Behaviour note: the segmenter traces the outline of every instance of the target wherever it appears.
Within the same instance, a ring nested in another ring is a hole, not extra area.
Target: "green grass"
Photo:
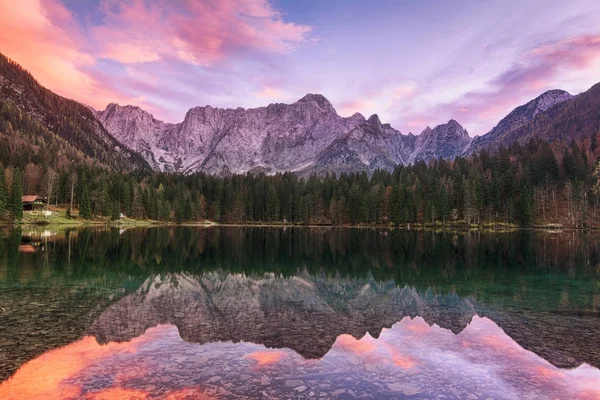
[[[33,214],[29,212],[25,212],[20,224],[27,225],[71,225],[73,226],[78,225],[82,225],[84,221],[77,219],[67,218],[65,212],[54,213],[50,216],[46,216],[39,214]]]

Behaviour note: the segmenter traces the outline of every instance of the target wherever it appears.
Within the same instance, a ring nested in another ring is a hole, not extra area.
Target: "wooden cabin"
[[[38,195],[26,195],[22,196],[22,200],[23,210],[28,211],[32,211],[39,210],[47,206],[47,201],[45,198]]]

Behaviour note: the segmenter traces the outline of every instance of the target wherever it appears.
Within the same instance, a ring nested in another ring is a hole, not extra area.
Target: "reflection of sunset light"
[[[412,356],[402,353],[399,349],[384,341],[379,341],[378,344],[382,345],[389,355],[393,364],[403,369],[410,369],[414,368],[417,364],[417,362]]]
[[[358,353],[362,353],[373,352],[375,349],[375,345],[372,343],[367,341],[371,336],[366,336],[359,340],[355,339],[352,335],[345,334],[339,336],[336,342],[341,348]]]
[[[244,382],[256,382],[259,377],[268,377],[265,389],[277,391],[277,385],[269,386],[274,378],[297,372],[319,375],[331,372],[345,380],[331,385],[346,385],[345,377],[364,376],[365,371],[385,377],[396,376],[403,383],[408,380],[420,387],[445,381],[455,387],[462,386],[471,389],[480,384],[501,384],[515,389],[514,398],[538,398],[553,394],[558,398],[574,398],[586,400],[600,400],[600,370],[586,364],[571,370],[557,368],[533,353],[522,348],[489,319],[474,317],[471,323],[458,335],[436,325],[429,326],[421,318],[407,318],[382,331],[377,340],[367,333],[360,340],[348,334],[338,336],[332,351],[323,358],[306,361],[288,349],[269,349],[261,345],[246,342],[197,344],[183,341],[174,325],[158,325],[129,342],[99,345],[93,337],[86,337],[69,345],[50,351],[26,363],[8,380],[0,385],[0,400],[58,399],[107,400],[125,399],[138,400],[160,399],[165,400],[209,400],[224,393],[222,389],[228,390],[233,398],[239,395],[231,389],[243,374],[250,376]]]
[[[402,320],[403,328],[404,329],[413,333],[424,334],[428,333],[432,328],[421,318],[410,319],[406,318]]]
[[[541,366],[537,366],[535,369],[536,374],[541,377],[548,379],[552,379],[563,378],[564,374],[557,370],[549,367]]]
[[[18,250],[19,252],[28,253],[34,253],[38,250],[31,245],[19,245]]]
[[[146,334],[127,342],[121,343],[110,343],[106,345],[100,345],[94,337],[89,336],[66,346],[52,350],[26,363],[9,379],[0,385],[0,399],[6,400],[40,398],[59,398],[77,397],[81,390],[79,387],[63,383],[65,380],[83,371],[91,364],[118,353],[135,353],[139,346],[153,337],[153,331],[161,330],[161,326],[148,330]]]
[[[482,338],[482,342],[494,349],[507,353],[513,353],[515,349],[512,340],[509,342],[504,338],[499,336],[493,335],[487,335]]]
[[[399,367],[403,369],[410,369],[415,368],[416,364],[415,360],[411,357],[406,355],[401,354],[399,351],[396,351],[392,353],[392,359],[395,364]]]
[[[76,396],[81,389],[62,383],[64,379],[74,375],[86,367],[87,354],[99,345],[93,337],[87,337],[68,346],[54,350],[26,363],[16,372],[14,376],[0,385],[0,398],[5,399],[35,398],[43,395],[52,398],[63,398]]]
[[[110,388],[104,389],[98,392],[88,393],[85,398],[87,400],[144,400],[148,398],[148,394],[144,391],[131,389],[122,388],[116,387],[118,388]]]
[[[172,392],[165,397],[165,400],[210,400],[214,398],[210,396],[205,394],[204,394],[202,389],[198,388],[184,388],[186,389],[177,390]]]
[[[287,355],[283,351],[279,351],[275,350],[276,351],[256,351],[248,355],[247,358],[256,361],[258,366],[274,364],[282,359]]]

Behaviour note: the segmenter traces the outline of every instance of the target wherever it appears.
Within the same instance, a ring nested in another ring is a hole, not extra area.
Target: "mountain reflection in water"
[[[240,228],[164,228],[124,231],[87,230],[64,232],[44,239],[37,252],[19,251],[32,240],[16,230],[0,238],[0,382],[0,399],[59,399],[335,398],[562,399],[600,399],[600,268],[600,234],[524,232],[497,234],[458,234],[389,230]]]
[[[420,317],[413,319],[406,317],[388,329],[383,329],[377,340],[368,334],[359,339],[347,334],[338,336],[331,349],[321,359],[306,359],[290,349],[275,349],[247,342],[233,343],[228,341],[197,344],[182,340],[175,325],[159,325],[126,342],[101,345],[90,335],[74,343],[48,352],[22,366],[13,377],[0,386],[0,399],[61,398],[109,399],[260,398],[282,399],[302,396],[316,398],[438,398],[443,395],[447,398],[539,399],[544,398],[571,399],[598,399],[600,395],[600,371],[585,364],[575,369],[560,369],[521,347],[509,337],[491,319],[477,317],[459,334],[427,323]]]

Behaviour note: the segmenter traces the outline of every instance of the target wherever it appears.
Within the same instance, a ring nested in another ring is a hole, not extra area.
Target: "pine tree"
[[[184,220],[184,206],[183,204],[184,200],[180,198],[181,199],[176,199],[174,206],[174,214],[175,222],[179,224],[181,224]]]
[[[7,210],[8,196],[7,190],[5,182],[4,172],[4,168],[0,162],[0,220],[4,217]]]
[[[530,191],[528,187],[522,187],[520,196],[519,196],[517,208],[519,225],[524,226],[529,226],[531,222],[532,218],[531,209],[531,200]]]
[[[337,201],[335,196],[333,196],[330,201],[328,214],[332,224],[337,224],[338,222],[338,216]]]
[[[591,143],[590,147],[592,154],[595,154],[598,147],[598,134],[593,134],[592,136]]]
[[[193,219],[193,208],[191,200],[189,196],[186,196],[185,199],[183,211],[183,220],[185,221],[189,221]]]
[[[89,196],[87,184],[86,182],[83,182],[82,187],[81,199],[79,206],[79,217],[86,219],[91,219],[92,215],[90,198]]]
[[[394,186],[391,195],[391,217],[393,222],[397,225],[404,222],[404,216],[406,213],[405,205],[406,206],[403,196],[403,189],[399,186]]]
[[[111,215],[110,213],[111,220],[119,220],[120,218],[120,211],[118,202],[115,201],[111,203],[112,207],[111,208]]]
[[[280,206],[279,202],[279,198],[275,189],[274,185],[269,185],[267,192],[265,208],[265,212],[267,221],[272,222],[279,220],[279,210]]]
[[[21,171],[15,167],[12,178],[12,187],[10,197],[9,207],[10,215],[12,221],[20,221],[23,216],[23,207],[22,203],[23,189],[23,181]]]
[[[198,219],[203,220],[207,218],[207,203],[205,195],[201,195],[199,200],[198,203]]]

